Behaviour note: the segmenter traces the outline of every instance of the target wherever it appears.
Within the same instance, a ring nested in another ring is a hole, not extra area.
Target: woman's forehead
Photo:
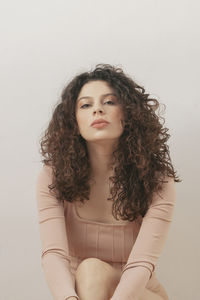
[[[91,81],[84,84],[79,93],[80,98],[82,96],[91,97],[96,94],[114,93],[115,92],[114,88],[111,87],[106,81],[98,80],[96,81]]]

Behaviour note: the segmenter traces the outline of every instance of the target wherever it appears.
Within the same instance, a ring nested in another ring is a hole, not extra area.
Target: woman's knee
[[[111,265],[99,259],[95,258],[87,258],[80,263],[76,271],[76,280],[79,280],[84,281],[89,284],[91,282],[92,282],[96,281],[100,283],[107,282],[111,282],[115,283],[119,280],[119,276]]]
[[[106,266],[104,262],[99,259],[95,258],[86,258],[88,259],[84,259],[79,265],[76,271],[76,277],[80,277],[80,276],[86,279],[89,275],[90,276],[93,278],[94,278],[94,274],[96,279],[98,275],[101,274],[101,271],[106,270]]]
[[[103,261],[99,259],[93,258],[89,258],[82,261],[77,268],[75,276],[76,280],[76,286],[77,290],[80,294],[87,297],[88,290],[96,296],[97,291],[100,299],[110,298],[114,292],[115,289],[119,281],[120,272],[113,268],[110,264]]]

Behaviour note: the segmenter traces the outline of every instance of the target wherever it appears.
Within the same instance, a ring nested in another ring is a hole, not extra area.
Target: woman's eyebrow
[[[101,98],[103,98],[107,96],[112,95],[117,97],[118,96],[114,93],[109,93],[101,95]],[[80,97],[77,101],[77,102],[81,100],[82,99],[90,99],[93,97],[89,96],[83,96],[85,97]]]

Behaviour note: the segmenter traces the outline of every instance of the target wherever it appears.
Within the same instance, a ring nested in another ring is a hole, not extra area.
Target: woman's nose
[[[98,107],[94,108],[94,111],[92,112],[96,113],[97,112],[102,113],[103,111],[102,107]]]

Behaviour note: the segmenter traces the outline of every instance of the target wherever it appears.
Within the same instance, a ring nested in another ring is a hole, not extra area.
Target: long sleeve
[[[129,255],[128,260],[122,271],[121,277],[112,297],[111,300],[139,300],[147,284],[156,265],[157,261],[161,254],[165,244],[173,214],[176,198],[175,182],[173,178],[166,177],[167,183],[163,183],[163,190],[154,196],[151,204],[146,214],[143,219],[137,238]]]
[[[49,191],[48,185],[52,183],[52,171],[51,167],[44,165],[37,176],[36,183],[36,194],[38,214],[40,236],[42,247],[41,262],[48,286],[55,300],[66,300],[68,297],[73,296],[80,300],[75,290],[75,284],[70,271],[68,244],[66,229],[65,224],[64,208],[63,204],[56,199],[56,197],[52,196]]]

